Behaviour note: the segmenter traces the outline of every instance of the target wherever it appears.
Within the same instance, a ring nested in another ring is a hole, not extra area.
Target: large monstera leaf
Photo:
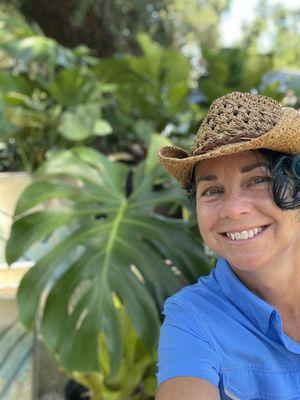
[[[90,148],[79,147],[54,154],[40,169],[34,182],[23,193],[16,207],[15,218],[6,251],[9,264],[20,258],[31,246],[64,228],[64,234],[60,241],[38,260],[35,265],[24,277],[19,288],[18,297],[21,320],[28,328],[32,328],[39,314],[41,333],[45,342],[57,354],[65,370],[86,372],[98,369],[97,340],[100,334],[104,334],[111,360],[111,375],[118,369],[122,355],[122,341],[118,316],[115,306],[115,301],[121,301],[138,334],[150,351],[156,347],[160,321],[160,310],[165,298],[179,289],[183,282],[187,283],[195,280],[202,273],[208,271],[200,240],[189,231],[189,222],[160,215],[155,211],[164,204],[185,204],[185,198],[176,184],[166,189],[161,184],[164,172],[157,164],[157,148],[162,144],[163,138],[154,136],[148,152],[148,157],[134,169],[124,164],[110,161],[106,156]],[[53,199],[61,201],[61,207],[50,207]],[[48,208],[35,207],[44,203]]]

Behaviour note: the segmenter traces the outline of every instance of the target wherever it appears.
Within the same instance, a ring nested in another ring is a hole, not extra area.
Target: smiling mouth
[[[241,241],[243,242],[248,241],[255,238],[265,231],[270,225],[263,225],[263,226],[255,228],[250,230],[246,230],[239,232],[230,233],[228,232],[221,233],[222,236],[231,241]]]

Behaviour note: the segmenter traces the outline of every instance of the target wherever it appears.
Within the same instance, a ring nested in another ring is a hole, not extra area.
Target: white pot
[[[31,182],[32,180],[31,176],[27,173],[23,172],[13,172],[11,173],[0,173],[0,263],[5,263],[5,245],[11,229],[12,219],[17,201],[20,195],[24,190]]]

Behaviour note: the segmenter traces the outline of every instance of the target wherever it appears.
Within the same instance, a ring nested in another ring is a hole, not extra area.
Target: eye
[[[209,197],[211,196],[215,196],[222,193],[222,189],[218,187],[211,187],[203,191],[201,195],[203,196],[207,196]]]
[[[270,182],[271,178],[268,176],[255,176],[257,177],[253,177],[250,181],[250,185],[257,185],[266,183]]]

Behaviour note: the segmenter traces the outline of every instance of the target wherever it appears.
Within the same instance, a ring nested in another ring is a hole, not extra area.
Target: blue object
[[[188,286],[166,300],[164,309],[165,319],[161,329],[158,353],[158,371],[157,375],[158,385],[170,378],[181,376],[199,377],[209,381],[219,389],[221,399],[248,400],[252,399],[293,400],[300,399],[300,345],[283,332],[281,316],[276,309],[253,293],[241,282],[225,260],[220,258],[209,276],[200,278],[196,284]]]

